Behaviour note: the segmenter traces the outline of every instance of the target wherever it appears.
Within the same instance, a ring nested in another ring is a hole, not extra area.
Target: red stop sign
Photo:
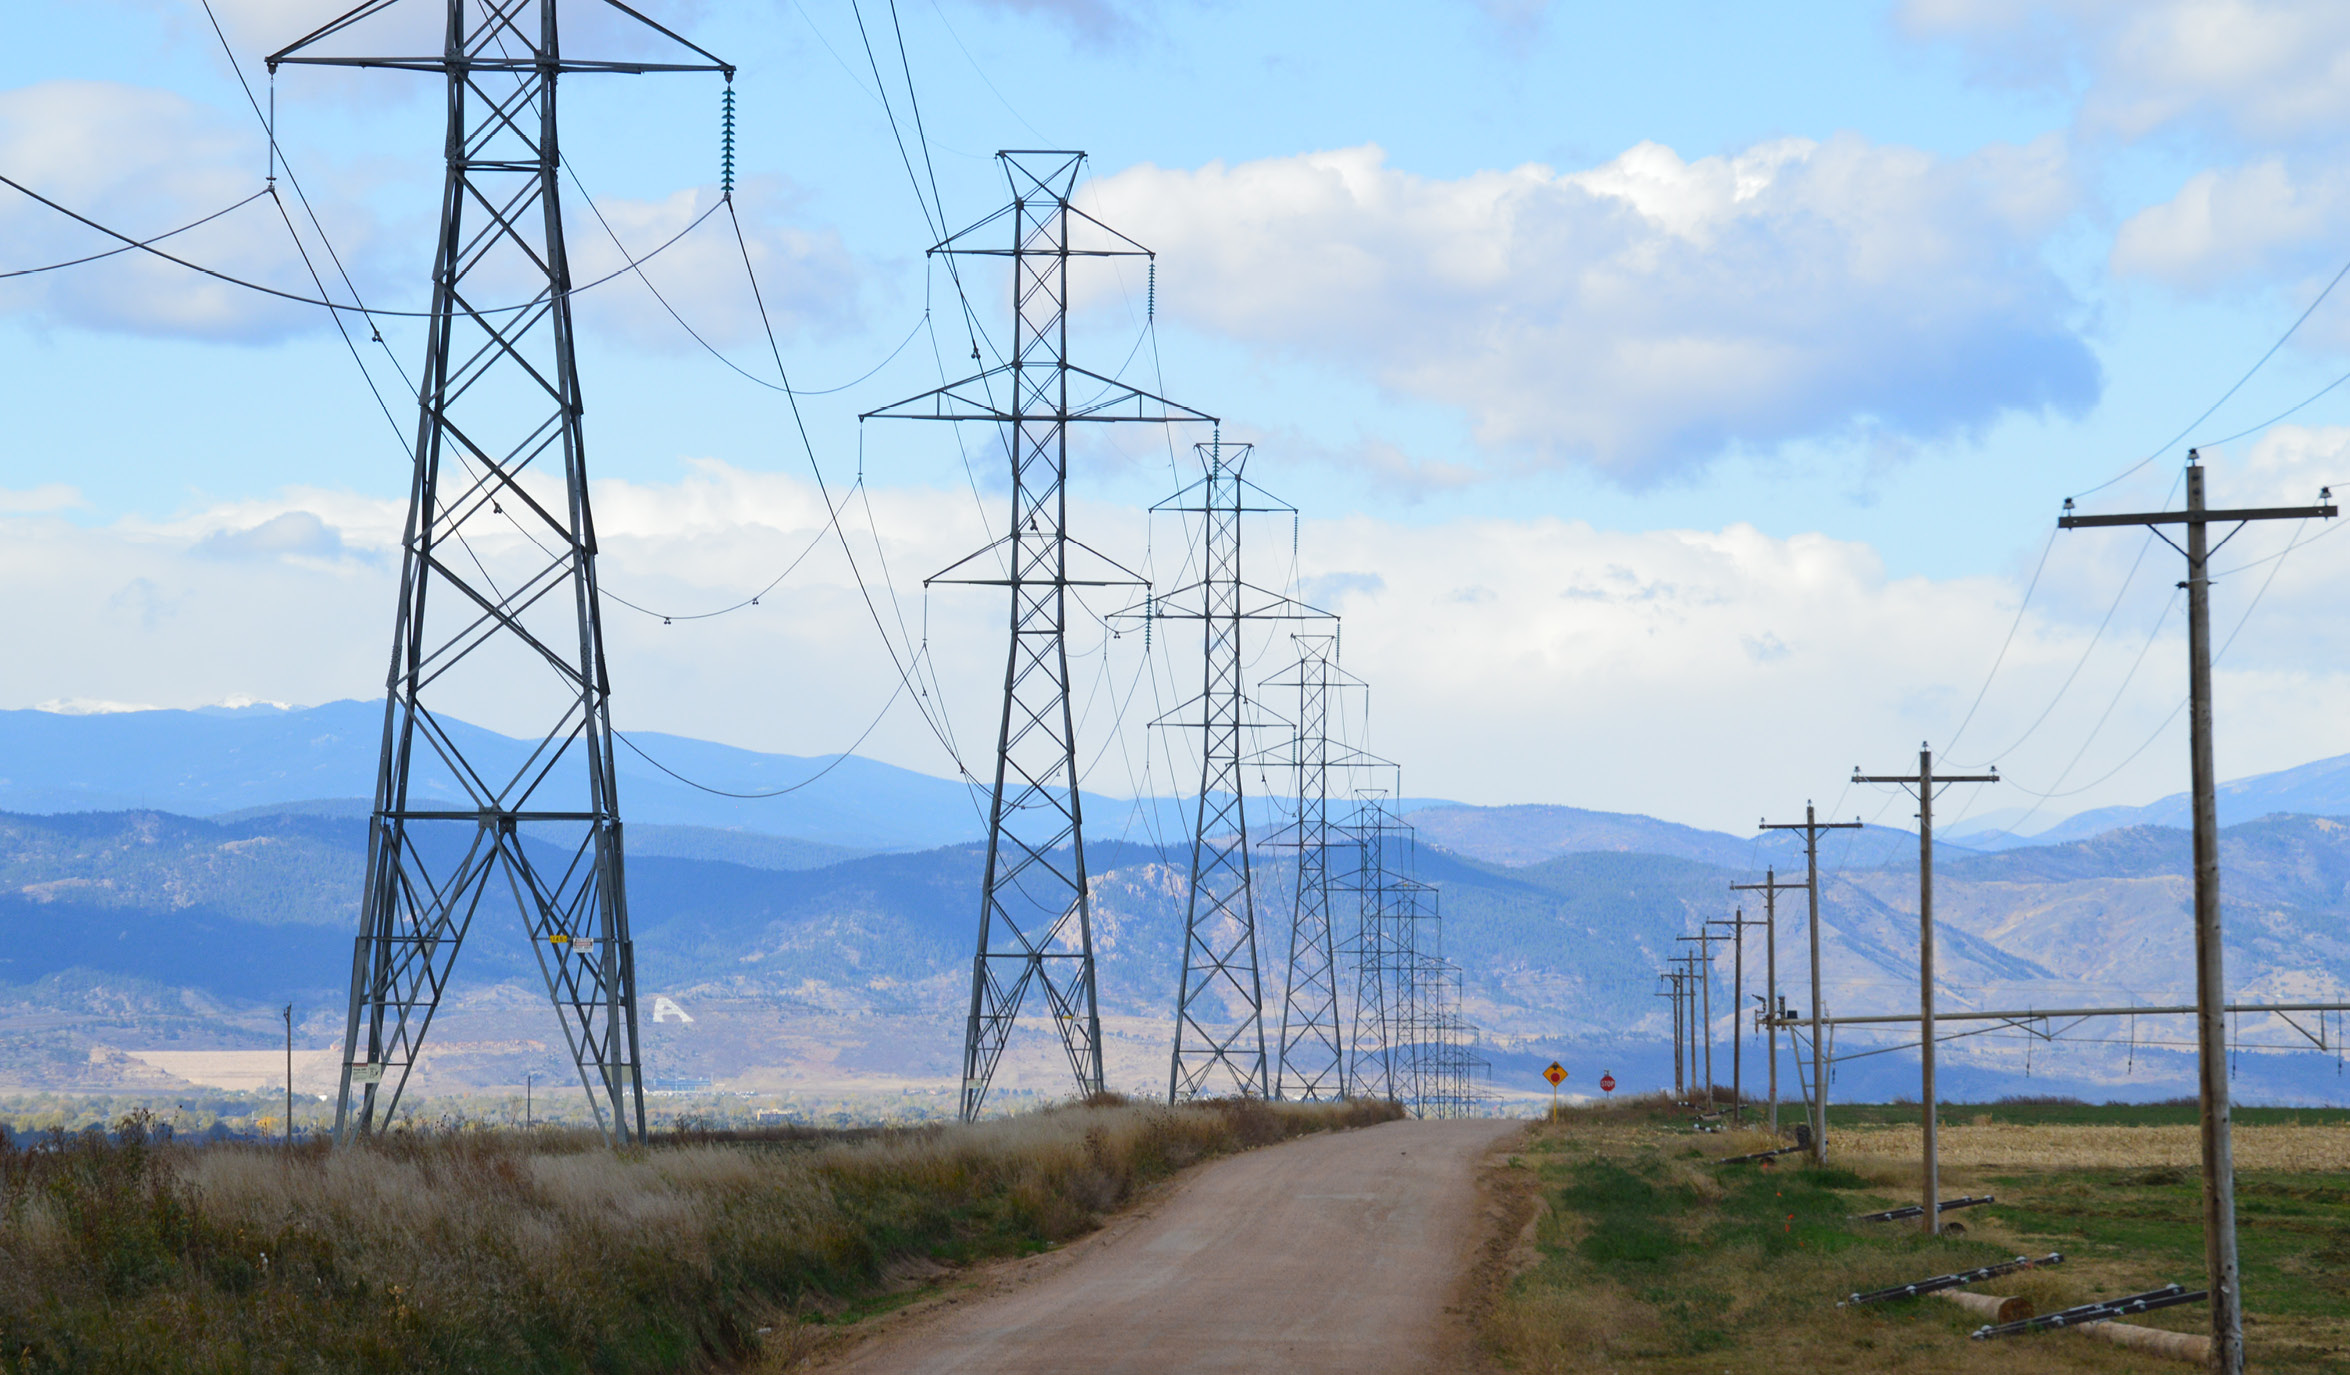
[[[1611,1093],[1616,1086],[1616,1081],[1611,1074],[1603,1074],[1599,1082],[1603,1092]]]

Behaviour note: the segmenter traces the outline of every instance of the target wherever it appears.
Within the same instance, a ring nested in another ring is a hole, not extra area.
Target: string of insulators
[[[1146,299],[1146,323],[1155,322],[1155,282],[1156,270],[1155,257],[1148,262],[1148,281]]]
[[[722,104],[721,187],[723,196],[730,197],[734,187],[735,159],[735,130],[736,116],[735,93],[730,82],[723,91]]]
[[[1152,595],[1146,593],[1145,618],[1145,646],[1146,652],[1150,649],[1151,645],[1155,600]]]

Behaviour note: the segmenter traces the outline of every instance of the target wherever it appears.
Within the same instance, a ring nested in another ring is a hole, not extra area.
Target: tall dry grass
[[[2194,1126],[2092,1126],[1985,1122],[1971,1125],[1944,1125],[1938,1133],[1938,1157],[1945,1166],[2007,1166],[2055,1169],[2172,1166],[2194,1169],[2201,1160],[2199,1129]],[[2239,1170],[2350,1172],[2350,1125],[2238,1125],[2232,1130],[2235,1162]],[[1916,1125],[1843,1129],[1831,1141],[1839,1160],[1918,1161],[1922,1156],[1922,1129]]]
[[[1389,1104],[1273,1105],[1250,1101],[1163,1108],[1104,1103],[967,1126],[867,1132],[851,1140],[675,1139],[616,1154],[587,1134],[397,1134],[356,1150],[174,1145],[140,1119],[127,1119],[112,1139],[86,1135],[0,1145],[0,1372],[657,1371],[704,1368],[749,1354],[761,1327],[844,1307],[885,1289],[896,1267],[1034,1250],[1082,1233],[1153,1181],[1210,1155],[1395,1116]]]

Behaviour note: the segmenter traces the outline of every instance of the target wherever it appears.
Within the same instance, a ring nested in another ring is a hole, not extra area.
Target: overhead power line
[[[2346,277],[2350,277],[2350,262],[2346,262],[2297,318],[2232,386],[2178,433],[2140,460],[2103,482],[2071,495],[2075,499],[2104,490],[2148,466],[2163,454],[2175,448],[2241,390],[2294,336]]]
[[[376,308],[344,304],[328,298],[304,296],[245,279],[164,251],[80,213],[1,173],[0,183],[62,215],[121,242],[127,250],[142,251],[202,275],[264,295],[295,303],[368,316],[433,319],[435,311]],[[593,281],[519,304],[490,307],[468,307],[469,313],[476,316],[506,315],[543,307],[551,300],[575,297],[637,269],[641,264],[657,258],[712,216],[721,207],[715,204],[651,252]]]
[[[731,791],[702,783],[676,771],[652,756],[625,733],[615,730],[614,737],[655,769],[673,779],[701,792],[741,800],[766,800],[795,793],[819,781],[852,756],[880,724],[905,691],[906,683],[901,679],[880,710],[860,735],[846,749],[836,753],[822,768],[799,782],[775,789],[755,791]]]
[[[161,234],[133,243],[126,243],[114,248],[36,267],[0,272],[0,280],[37,275],[98,261],[172,238],[208,224],[271,194],[270,188],[265,187],[228,206]]]

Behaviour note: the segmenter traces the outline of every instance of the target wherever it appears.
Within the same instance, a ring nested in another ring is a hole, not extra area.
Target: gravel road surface
[[[1142,1212],[1113,1222],[1104,1232],[936,1302],[825,1366],[853,1372],[1020,1372],[1024,1375],[1110,1375],[1117,1372],[1413,1372],[1472,1370],[1466,1327],[1452,1310],[1483,1228],[1474,1177],[1478,1161],[1516,1122],[1472,1120],[1398,1123],[1295,1140],[1205,1165]]]

